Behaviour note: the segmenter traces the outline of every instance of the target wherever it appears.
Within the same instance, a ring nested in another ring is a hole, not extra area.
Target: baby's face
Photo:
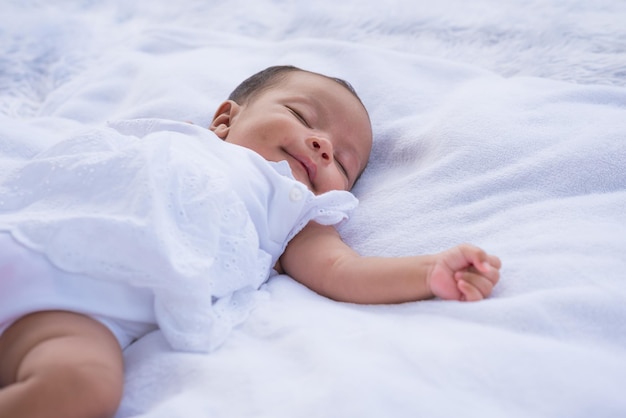
[[[225,141],[252,149],[269,161],[287,161],[295,178],[316,194],[332,190],[350,190],[367,163],[372,148],[372,132],[368,115],[360,101],[349,91],[335,81],[315,74],[297,71],[287,74],[284,80],[253,98],[246,104],[241,106],[231,101],[219,109],[229,108],[228,121],[218,118],[220,110],[210,128]]]

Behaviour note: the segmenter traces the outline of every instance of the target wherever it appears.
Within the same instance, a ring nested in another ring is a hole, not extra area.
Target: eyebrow
[[[328,119],[328,112],[322,102],[313,95],[307,94],[303,94],[290,98],[296,102],[300,102],[306,105],[310,102],[315,109],[320,112],[323,117],[322,119]]]

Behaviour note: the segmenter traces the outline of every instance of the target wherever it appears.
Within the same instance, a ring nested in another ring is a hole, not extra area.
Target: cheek
[[[246,125],[242,124],[232,128],[227,139],[230,142],[240,145],[258,152],[262,150],[270,134],[266,126],[262,123],[247,123]]]
[[[324,180],[324,191],[338,190],[342,190],[349,191],[347,182],[344,175],[338,170],[333,170],[328,172]]]
[[[293,130],[288,123],[281,123],[281,121],[274,121],[258,120],[255,124],[247,127],[246,132],[247,137],[253,141],[260,144],[275,145],[281,144],[285,139],[293,136]]]

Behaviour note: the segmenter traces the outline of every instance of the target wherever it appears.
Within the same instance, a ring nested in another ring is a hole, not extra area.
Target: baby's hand
[[[433,294],[441,299],[465,301],[477,301],[489,296],[499,279],[499,270],[502,264],[498,257],[485,253],[481,248],[464,244],[438,254],[434,255],[434,264],[427,278],[428,285]]]

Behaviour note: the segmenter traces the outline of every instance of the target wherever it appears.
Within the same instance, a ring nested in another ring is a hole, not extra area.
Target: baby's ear
[[[234,117],[238,113],[240,106],[235,102],[231,100],[227,100],[219,106],[214,116],[209,129],[222,139],[226,139]]]

